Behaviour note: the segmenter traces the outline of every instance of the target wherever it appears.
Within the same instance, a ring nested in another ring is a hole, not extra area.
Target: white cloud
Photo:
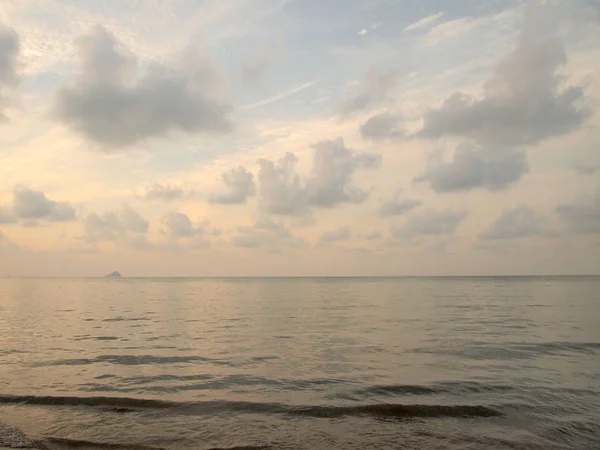
[[[413,23],[403,29],[403,32],[408,32],[413,31],[424,28],[436,22],[443,17],[444,13],[440,12],[441,13],[434,14],[424,17],[416,22]]]

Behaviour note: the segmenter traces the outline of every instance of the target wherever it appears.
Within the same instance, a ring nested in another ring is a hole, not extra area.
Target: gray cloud
[[[580,175],[592,175],[600,171],[600,164],[584,163],[573,164],[573,169]]]
[[[528,170],[528,163],[525,153],[520,150],[490,146],[482,147],[468,143],[462,143],[456,149],[451,162],[437,161],[430,162],[424,174],[416,178],[416,182],[427,182],[434,191],[441,193],[463,191],[479,188],[494,191],[505,189],[518,181]]]
[[[381,72],[376,69],[371,69],[365,76],[358,87],[357,93],[345,99],[341,106],[341,111],[343,115],[348,115],[357,112],[365,111],[378,105],[384,102],[388,99],[391,92],[396,86],[398,82],[398,75],[394,72]]]
[[[92,33],[79,40],[78,45],[82,60],[81,71],[75,84],[59,89],[56,99],[56,118],[91,140],[105,147],[125,147],[147,138],[163,136],[175,131],[182,131],[188,133],[210,131],[229,131],[231,124],[227,116],[231,108],[209,97],[214,83],[215,73],[207,61],[191,50],[186,53],[185,66],[179,69],[153,64],[144,75],[138,76],[136,58],[120,49],[116,39],[105,29],[98,25]]]
[[[600,189],[598,189],[593,198],[589,201],[585,201],[560,205],[556,207],[556,212],[565,225],[565,232],[572,234],[577,234],[581,235],[590,234],[600,234]]]
[[[11,28],[0,25],[0,121],[7,120],[4,111],[8,103],[8,98],[6,95],[6,90],[16,85],[20,79],[17,68],[19,51],[20,51],[20,43],[18,34]]]
[[[264,80],[267,70],[273,63],[275,59],[282,49],[281,42],[271,46],[267,43],[264,43],[256,54],[244,62],[242,68],[242,81],[248,86],[254,89],[265,91]]]
[[[294,170],[298,160],[295,155],[291,153],[287,153],[284,157],[280,159],[275,163],[271,161],[263,159],[258,161],[260,168],[258,176],[258,186],[259,206],[265,212],[273,214],[288,215],[303,214],[306,210],[306,196],[305,189],[299,177]]]
[[[383,236],[382,235],[379,231],[372,231],[374,232],[367,233],[363,233],[359,234],[359,237],[366,240],[377,240],[382,239]]]
[[[220,179],[223,185],[223,191],[211,194],[209,198],[211,202],[221,204],[243,204],[247,202],[248,197],[254,196],[256,191],[253,175],[250,171],[249,173],[243,166],[239,166],[227,172],[223,172]]]
[[[180,212],[169,212],[161,218],[161,222],[166,228],[168,235],[173,238],[191,237],[202,231],[200,229],[195,227],[192,223],[188,216]]]
[[[407,224],[402,228],[395,230],[396,237],[400,237],[432,236],[449,235],[454,234],[458,227],[467,216],[467,212],[458,210],[436,210],[428,209],[417,215],[413,216]]]
[[[479,234],[479,238],[485,240],[495,240],[512,239],[543,235],[544,233],[544,225],[545,221],[534,210],[527,206],[522,205],[511,209],[505,210],[497,220]]]
[[[164,185],[156,183],[149,187],[146,193],[145,199],[150,200],[157,200],[161,201],[170,202],[180,199],[184,196],[184,191],[181,187],[173,186],[168,184]]]
[[[380,156],[371,154],[357,153],[351,149],[345,147],[343,139],[323,141],[313,145],[314,153],[313,169],[304,183],[294,169],[298,159],[290,152],[276,163],[266,160],[259,160],[260,170],[258,175],[259,193],[259,206],[264,212],[283,215],[295,215],[304,214],[309,207],[324,208],[331,208],[344,203],[358,204],[364,201],[368,197],[369,192],[353,184],[353,176],[358,170],[377,167],[380,162]]]
[[[6,224],[15,223],[17,222],[17,218],[13,212],[12,209],[5,207],[0,206],[0,224]]]
[[[341,139],[321,141],[311,147],[315,150],[312,173],[307,182],[308,204],[320,207],[332,207],[342,203],[361,203],[368,197],[368,191],[352,185],[352,178],[356,171],[363,169],[376,168],[380,163],[380,157],[374,154],[358,153],[346,147],[342,138]]]
[[[328,244],[343,241],[347,241],[351,239],[352,235],[351,231],[346,227],[337,228],[339,229],[324,232],[319,239],[318,244]]]
[[[410,199],[401,200],[399,197],[400,193],[398,191],[394,197],[394,198],[390,200],[383,203],[379,209],[380,215],[384,216],[396,216],[403,215],[412,210],[422,205],[422,202],[418,200]]]
[[[486,83],[483,97],[479,99],[462,93],[456,93],[446,99],[440,109],[431,109],[424,115],[424,126],[419,136],[427,138],[438,138],[448,136],[471,137],[484,145],[509,146],[533,144],[545,139],[564,134],[577,129],[588,115],[588,111],[580,105],[584,98],[583,87],[577,86],[561,87],[562,80],[557,71],[567,63],[565,50],[560,40],[541,29],[539,13],[533,8],[525,17],[525,23],[514,50],[497,65],[491,79]]]
[[[237,247],[250,248],[263,248],[272,251],[279,251],[283,247],[295,247],[304,245],[303,240],[295,236],[289,229],[282,225],[265,216],[261,216],[254,225],[247,227],[238,227],[238,233],[233,239],[233,245]]]
[[[145,237],[149,228],[149,223],[137,212],[127,205],[123,205],[119,211],[113,211],[107,212],[102,215],[95,213],[90,213],[84,220],[84,240],[90,243],[96,243],[110,241],[114,241],[139,237]]]
[[[16,217],[28,221],[45,220],[55,222],[61,222],[72,221],[76,219],[76,212],[72,205],[68,202],[59,202],[48,199],[43,192],[33,190],[23,186],[16,186],[13,191],[13,212]]]
[[[369,139],[374,141],[379,140],[400,138],[404,136],[404,130],[400,128],[400,118],[396,115],[388,113],[383,113],[370,117],[360,128],[360,133],[363,139]]]

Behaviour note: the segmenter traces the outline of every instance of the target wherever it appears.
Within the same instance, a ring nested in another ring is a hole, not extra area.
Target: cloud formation
[[[323,233],[319,239],[318,244],[329,244],[331,243],[350,240],[352,236],[351,230],[347,227],[341,227],[331,231],[327,231]]]
[[[577,129],[589,114],[582,104],[584,93],[582,86],[561,86],[562,79],[558,72],[567,62],[566,52],[560,40],[540,29],[535,9],[526,14],[524,27],[513,51],[498,63],[490,80],[485,84],[483,98],[477,98],[461,93],[456,93],[447,98],[440,108],[429,110],[424,116],[424,124],[419,136],[432,139],[450,136],[473,138],[483,145],[508,146],[533,144],[548,138],[561,135]]]
[[[522,205],[517,207],[503,211],[500,217],[487,228],[479,234],[479,238],[485,240],[497,240],[514,239],[534,236],[538,236],[544,234],[544,220],[532,208]]]
[[[24,186],[18,186],[13,189],[13,203],[12,208],[15,216],[19,219],[30,221],[45,220],[53,222],[66,222],[76,220],[76,213],[74,207],[68,202],[59,202],[48,199],[43,192],[33,190]]]
[[[127,205],[123,205],[119,211],[110,211],[100,215],[94,212],[89,214],[84,220],[84,240],[89,243],[96,243],[123,240],[124,239],[145,237],[149,229],[149,222],[136,211]]]
[[[264,84],[264,80],[267,70],[273,63],[278,54],[281,52],[281,44],[271,45],[264,43],[259,49],[257,53],[252,57],[244,61],[242,68],[242,81],[251,88],[263,91],[266,90]]]
[[[56,118],[94,142],[106,148],[128,146],[147,138],[164,136],[174,131],[190,133],[213,131],[223,132],[229,130],[231,126],[228,116],[231,108],[210,97],[209,93],[215,82],[215,70],[207,59],[196,52],[188,51],[182,68],[170,68],[154,63],[150,65],[146,73],[138,76],[137,59],[120,47],[116,39],[104,28],[99,26],[77,42],[81,59],[81,72],[73,85],[63,87],[57,92],[55,114]]]
[[[145,195],[145,200],[157,200],[161,201],[170,202],[180,199],[184,196],[184,190],[180,187],[167,184],[164,185],[156,183],[149,187]]]
[[[398,77],[396,73],[392,71],[388,72],[382,72],[376,69],[371,69],[364,77],[359,85],[356,93],[346,98],[341,105],[341,111],[342,115],[349,115],[353,113],[365,111],[378,105],[386,101],[389,97],[391,92],[396,86],[398,82]]]
[[[342,138],[323,141],[313,144],[314,154],[313,167],[307,179],[303,181],[297,173],[295,168],[297,161],[296,155],[289,153],[276,163],[263,159],[258,161],[260,168],[258,179],[259,205],[262,211],[272,214],[289,215],[297,215],[305,213],[309,207],[324,208],[332,208],[338,205],[346,203],[355,204],[361,203],[368,197],[368,191],[353,184],[353,176],[358,170],[378,167],[381,158],[375,154],[358,153],[346,147]]]
[[[304,241],[296,236],[287,228],[281,224],[274,221],[270,218],[263,215],[250,227],[240,227],[237,229],[238,233],[232,240],[233,245],[237,247],[248,248],[262,248],[274,252],[279,252],[283,248],[295,247],[304,245]]]
[[[19,77],[17,69],[17,65],[20,48],[20,43],[18,34],[12,28],[0,25],[0,121],[7,120],[4,111],[8,103],[8,98],[6,94],[7,90],[15,86],[19,81]]]
[[[452,235],[467,216],[466,211],[448,209],[444,210],[438,210],[428,209],[419,214],[412,217],[403,228],[399,228],[395,232],[396,237],[404,237],[431,236]]]
[[[424,174],[414,179],[418,182],[427,182],[435,192],[442,193],[464,191],[479,188],[494,191],[505,189],[518,181],[529,169],[526,154],[521,150],[515,150],[510,148],[491,146],[479,146],[464,141],[456,147],[451,161],[435,160],[430,161]]]
[[[404,130],[400,128],[400,119],[398,115],[387,113],[382,113],[369,118],[366,122],[362,124],[359,131],[363,139],[368,139],[374,141],[388,139],[396,139],[404,137]]]
[[[12,209],[10,209],[6,207],[0,206],[0,224],[6,224],[15,223],[17,222],[17,218],[13,212]]]
[[[223,204],[242,204],[246,203],[247,199],[255,195],[256,191],[253,174],[249,172],[243,166],[239,166],[221,174],[220,180],[223,186],[220,192],[215,192],[210,195],[209,199],[212,203]]]
[[[556,207],[556,212],[564,224],[566,233],[579,235],[594,234],[600,234],[600,187],[589,201],[583,201],[567,204],[563,204]]]
[[[384,202],[381,206],[379,210],[380,215],[385,217],[388,216],[398,216],[403,215],[412,210],[422,205],[421,201],[413,199],[403,199],[403,200],[399,198],[400,192],[397,192],[391,200]]]

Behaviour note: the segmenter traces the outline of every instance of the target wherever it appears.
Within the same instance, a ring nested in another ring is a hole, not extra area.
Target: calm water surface
[[[286,279],[0,279],[0,423],[19,428],[48,448],[93,448],[108,444],[139,448],[386,449],[600,449],[600,278]]]

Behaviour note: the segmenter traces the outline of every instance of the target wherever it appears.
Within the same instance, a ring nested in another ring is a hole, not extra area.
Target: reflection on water
[[[0,423],[18,427],[50,448],[100,444],[161,448],[201,448],[247,446],[274,448],[600,448],[600,278],[286,279],[10,279],[0,280]]]

